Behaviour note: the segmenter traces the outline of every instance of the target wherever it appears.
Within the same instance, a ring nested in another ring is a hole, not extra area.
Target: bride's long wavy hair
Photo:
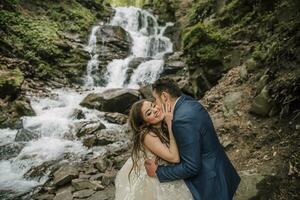
[[[129,125],[131,129],[133,134],[132,136],[133,146],[131,154],[131,158],[133,163],[132,167],[128,175],[129,181],[130,179],[130,175],[134,170],[137,175],[138,173],[138,162],[142,157],[142,156],[146,157],[146,153],[144,145],[144,140],[146,135],[150,132],[154,133],[161,141],[163,143],[169,146],[169,140],[170,142],[167,126],[164,121],[162,122],[161,127],[155,127],[151,125],[147,125],[143,117],[142,111],[142,107],[145,101],[153,102],[153,100],[145,99],[137,102],[132,105],[129,116]]]

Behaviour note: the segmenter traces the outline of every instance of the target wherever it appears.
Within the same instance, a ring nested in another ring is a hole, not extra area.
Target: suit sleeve
[[[173,131],[176,138],[177,144],[179,148],[181,162],[179,164],[167,166],[158,166],[156,173],[158,178],[160,182],[167,182],[180,179],[185,179],[194,176],[198,174],[201,168],[201,141],[199,131],[199,124],[195,123],[195,120],[189,119],[185,119],[187,120],[182,120],[173,122]]]

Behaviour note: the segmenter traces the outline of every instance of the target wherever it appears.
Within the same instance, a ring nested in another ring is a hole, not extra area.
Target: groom
[[[166,166],[157,166],[154,160],[145,160],[145,167],[149,176],[157,176],[160,182],[166,182],[183,179],[190,190],[195,200],[231,200],[240,182],[240,178],[223,149],[218,139],[210,117],[208,113],[205,109],[199,102],[192,98],[182,94],[177,84],[169,79],[158,79],[152,86],[152,92],[157,104],[162,107],[169,103],[173,112],[173,116],[172,129],[179,149],[181,162],[179,164]]]

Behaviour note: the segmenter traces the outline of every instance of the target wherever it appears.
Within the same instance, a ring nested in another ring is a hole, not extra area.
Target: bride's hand
[[[173,113],[171,111],[171,107],[170,103],[165,103],[167,104],[163,105],[163,109],[162,107],[164,115],[164,119],[168,126],[170,126],[172,123],[173,117]]]

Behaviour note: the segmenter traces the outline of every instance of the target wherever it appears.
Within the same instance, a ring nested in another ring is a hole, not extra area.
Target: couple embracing
[[[210,117],[206,110],[199,102],[192,98],[182,94],[177,84],[169,79],[159,79],[152,86],[152,93],[155,100],[142,100],[134,104],[131,109],[129,119],[129,124],[133,133],[133,148],[131,156],[118,173],[115,183],[116,187],[116,200],[228,200],[232,199],[235,192],[240,182],[240,178],[223,149],[218,139]]]

